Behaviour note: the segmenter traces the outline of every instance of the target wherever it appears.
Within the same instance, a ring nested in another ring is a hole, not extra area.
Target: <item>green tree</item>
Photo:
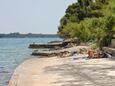
[[[112,40],[113,35],[115,35],[115,0],[83,0],[78,0],[78,2],[74,3],[67,8],[65,14],[60,21],[60,25],[58,29],[58,33],[61,37],[66,38],[78,38],[80,42],[88,42],[92,40],[96,42],[100,48],[103,46],[108,46],[111,42],[111,38]]]

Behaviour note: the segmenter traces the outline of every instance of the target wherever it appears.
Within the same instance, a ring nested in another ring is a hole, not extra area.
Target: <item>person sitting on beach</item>
[[[88,52],[88,58],[94,58],[94,50],[90,49]]]

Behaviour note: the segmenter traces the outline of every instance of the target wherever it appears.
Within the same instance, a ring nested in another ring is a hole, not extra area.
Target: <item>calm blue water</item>
[[[46,43],[50,41],[60,40],[62,39],[56,38],[4,38],[0,39],[0,86],[7,86],[9,79],[10,79],[13,72],[16,67],[20,64],[27,59],[34,58],[31,56],[32,50],[27,48],[29,47],[28,46],[29,44],[34,42],[39,43]]]

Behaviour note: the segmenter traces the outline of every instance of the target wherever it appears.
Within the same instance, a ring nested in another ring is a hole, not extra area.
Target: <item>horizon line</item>
[[[11,34],[15,33],[24,34],[58,34],[56,33],[40,33],[28,32],[9,32],[5,33],[3,32],[1,33],[0,31],[0,34]]]

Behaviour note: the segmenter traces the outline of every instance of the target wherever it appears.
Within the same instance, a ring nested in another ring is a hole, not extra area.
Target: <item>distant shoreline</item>
[[[56,34],[36,34],[30,33],[26,34],[16,33],[10,33],[8,34],[0,34],[0,38],[42,38],[40,37],[45,38],[55,38],[60,37]]]

